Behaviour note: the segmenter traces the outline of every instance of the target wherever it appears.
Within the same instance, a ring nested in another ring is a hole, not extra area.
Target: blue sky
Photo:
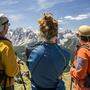
[[[4,14],[8,16],[10,20],[11,25],[10,28],[14,28],[14,29],[18,27],[29,27],[35,30],[38,30],[39,29],[37,21],[38,21],[38,20],[42,15],[42,13],[47,12],[51,12],[54,16],[59,22],[59,26],[61,26],[58,28],[65,28],[63,29],[67,28],[71,30],[74,30],[79,27],[79,26],[84,24],[85,25],[90,25],[90,0],[0,0],[0,15]]]

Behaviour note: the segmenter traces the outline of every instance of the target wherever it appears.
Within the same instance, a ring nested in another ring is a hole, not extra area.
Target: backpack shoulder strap
[[[38,46],[34,50],[36,50],[39,51],[39,53],[35,53],[35,54],[38,54],[37,60],[35,61],[35,64],[33,65],[33,68],[31,72],[32,72],[32,75],[37,66],[36,68],[41,60],[41,59],[44,54],[45,51],[45,48],[43,50],[41,50],[44,46],[43,42],[41,45]],[[32,53],[33,51],[31,52],[32,55],[34,54]],[[41,50],[41,51],[40,50]]]
[[[37,46],[42,45],[43,45],[43,42],[38,42],[36,43],[32,44],[34,45],[27,45],[25,52],[26,56],[27,60],[28,59],[30,54],[31,54],[32,50],[34,50]],[[28,66],[28,63],[27,64]]]
[[[65,62],[65,66],[64,69],[65,69],[67,65],[66,60],[66,58],[61,49],[57,44],[56,47],[59,51],[60,53],[63,57]]]
[[[84,48],[90,50],[90,46],[88,44],[84,44],[80,46],[80,48]]]

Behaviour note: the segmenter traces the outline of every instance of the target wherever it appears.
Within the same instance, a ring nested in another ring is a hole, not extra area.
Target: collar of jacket
[[[12,42],[10,40],[3,36],[0,36],[0,40],[6,40],[10,42]]]

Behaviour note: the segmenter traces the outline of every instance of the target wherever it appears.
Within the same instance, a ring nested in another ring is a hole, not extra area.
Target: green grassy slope
[[[29,79],[31,75],[30,76],[30,71],[29,73],[29,77],[25,75],[22,75],[23,81],[24,79],[24,84],[26,88],[26,90],[32,90],[30,89],[31,87],[31,83]],[[16,83],[15,81],[14,87],[15,85],[15,90],[25,90],[23,84],[21,82],[21,84],[17,81]],[[27,66],[26,65],[24,61],[22,66],[22,64],[20,64],[21,73],[27,73],[29,71]],[[16,77],[21,79],[19,80],[22,81],[20,74]]]
[[[70,77],[69,72],[65,72],[63,75],[63,79],[65,82],[66,86],[66,90],[70,90]],[[29,73],[29,78],[26,76],[22,76],[25,83],[26,89],[27,90],[31,90],[31,83],[29,79],[31,77],[30,72]],[[15,90],[25,90],[23,84],[18,84],[20,83],[15,82],[14,87],[15,85]],[[21,69],[21,73],[29,71],[26,65],[24,61],[22,66],[22,64],[20,64]],[[19,75],[20,80],[21,78]],[[23,80],[21,80],[21,81],[22,81]]]

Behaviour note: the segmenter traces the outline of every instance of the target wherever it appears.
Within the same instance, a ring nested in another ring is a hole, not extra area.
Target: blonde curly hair
[[[41,31],[43,35],[46,39],[51,39],[52,37],[57,36],[58,32],[58,21],[54,19],[51,13],[44,13],[43,19],[42,17],[39,21],[38,21],[40,29],[40,33]]]

